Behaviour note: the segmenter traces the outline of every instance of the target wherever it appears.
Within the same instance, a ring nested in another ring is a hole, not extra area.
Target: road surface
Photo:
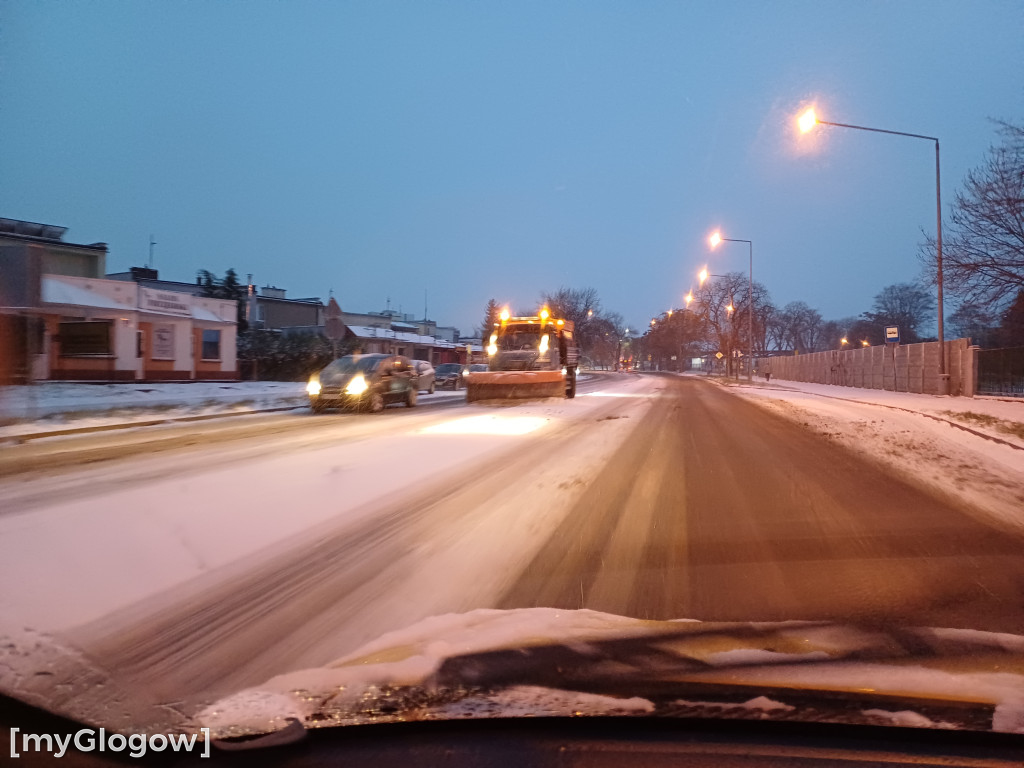
[[[162,435],[154,444],[153,433],[82,441],[80,459],[101,450],[102,472],[83,470],[73,450],[41,450],[50,465],[38,478],[21,467],[0,485],[13,501],[4,520],[23,521],[18,536],[49,508],[84,494],[102,498],[162,479],[245,465],[282,466],[277,475],[261,468],[259,493],[247,498],[240,487],[239,505],[288,493],[295,506],[278,504],[277,517],[295,516],[309,500],[284,462],[335,450],[359,469],[352,475],[370,481],[367,467],[392,462],[378,493],[347,505],[341,492],[336,510],[176,583],[115,606],[104,587],[70,600],[81,613],[93,599],[92,615],[67,627],[43,610],[34,620],[114,678],[108,705],[159,721],[165,704],[181,713],[282,672],[324,664],[387,632],[431,615],[489,607],[585,608],[643,618],[721,620],[829,619],[975,628],[1024,633],[1024,562],[1021,539],[985,524],[959,505],[892,474],[798,424],[696,377],[608,375],[584,384],[576,401],[506,407],[447,401],[429,409],[390,409],[380,417],[280,415]],[[520,429],[444,442],[451,431],[480,421]],[[395,434],[415,431],[421,441],[414,453],[399,454]],[[87,578],[52,563],[55,593],[65,579]],[[132,579],[130,568],[111,561],[104,568]],[[376,458],[374,445],[389,446]]]

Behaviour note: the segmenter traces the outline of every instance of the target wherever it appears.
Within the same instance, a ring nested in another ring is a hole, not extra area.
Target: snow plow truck
[[[572,321],[552,317],[546,307],[535,317],[511,317],[507,310],[501,312],[500,321],[495,323],[485,348],[488,358],[488,370],[471,372],[465,375],[468,402],[498,399],[527,399],[565,396],[569,398],[575,397],[579,354]]]

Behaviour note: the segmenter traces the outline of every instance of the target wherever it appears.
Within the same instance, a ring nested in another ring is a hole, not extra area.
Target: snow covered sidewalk
[[[730,390],[803,425],[891,470],[909,481],[963,501],[981,517],[1019,532],[1024,530],[1024,402],[984,397],[968,398],[942,397],[786,381],[768,383],[722,382]]]
[[[742,382],[719,380],[726,385],[746,389],[780,392],[777,396],[795,402],[807,400],[802,395],[844,400],[857,404],[880,406],[898,411],[913,412],[965,427],[974,432],[1024,448],[1024,400],[979,396],[974,398],[948,397],[857,388],[811,383],[784,381],[766,383],[754,381],[753,385]],[[786,392],[793,393],[794,397],[788,398]]]
[[[303,406],[307,403],[304,382],[198,382],[176,383],[87,383],[41,382],[33,385],[0,387],[0,438],[21,436],[70,428],[85,428],[215,414],[224,414]]]

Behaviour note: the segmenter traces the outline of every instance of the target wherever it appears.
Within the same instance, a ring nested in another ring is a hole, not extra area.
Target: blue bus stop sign
[[[899,330],[898,326],[885,326],[885,343],[894,343],[898,344],[900,340]]]

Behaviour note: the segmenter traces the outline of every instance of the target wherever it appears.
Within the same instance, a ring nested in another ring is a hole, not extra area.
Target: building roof
[[[89,290],[81,286],[61,280],[49,275],[43,275],[41,279],[41,300],[46,303],[70,306],[78,306],[129,311],[138,308],[133,304],[123,303],[95,291]]]
[[[350,325],[346,326],[353,335],[360,339],[388,339],[403,342],[437,347],[452,348],[459,346],[453,342],[431,336],[427,336],[414,333],[401,332],[382,328]]]
[[[43,242],[71,247],[107,251],[107,243],[79,244],[64,242],[63,237],[68,228],[55,225],[51,225],[6,218],[0,218],[0,237],[7,239],[14,239],[37,242]]]

